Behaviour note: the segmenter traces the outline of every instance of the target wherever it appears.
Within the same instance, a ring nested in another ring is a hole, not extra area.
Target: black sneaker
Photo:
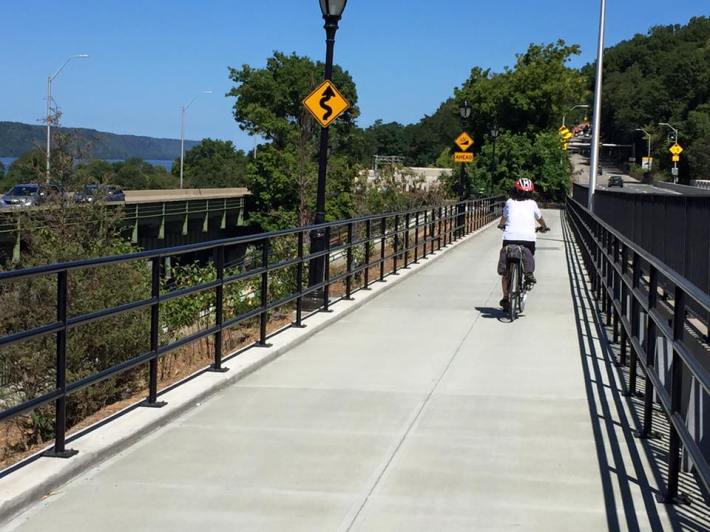
[[[501,299],[499,303],[502,309],[506,312],[510,311],[509,310],[509,302],[507,298],[503,298],[505,299]]]

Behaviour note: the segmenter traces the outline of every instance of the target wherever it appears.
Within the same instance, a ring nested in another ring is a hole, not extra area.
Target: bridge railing
[[[0,329],[0,354],[11,363],[15,347],[25,344],[25,355],[34,356],[32,341],[42,340],[44,348],[53,350],[53,361],[43,372],[52,374],[52,384],[28,398],[22,382],[0,388],[0,423],[54,404],[53,447],[47,456],[68,457],[74,453],[66,448],[67,422],[67,401],[72,395],[138,368],[147,367],[147,398],[143,404],[150,407],[160,407],[158,364],[160,359],[202,339],[212,338],[212,371],[224,371],[224,333],[246,322],[257,324],[258,336],[255,346],[268,346],[270,316],[279,309],[293,311],[292,327],[302,327],[304,319],[316,312],[329,310],[330,305],[392,275],[491,222],[502,212],[502,198],[487,198],[393,213],[389,213],[184,246],[0,272],[0,295],[14,287],[16,299],[27,298],[17,287],[44,278],[44,293],[54,308],[51,315],[44,315],[39,323],[4,325]],[[127,353],[125,359],[100,362],[101,353],[87,353],[86,357],[99,362],[78,376],[67,367],[68,337],[78,328],[103,322],[110,326],[120,341],[121,318],[137,312],[145,312],[137,322],[144,326],[146,351]],[[146,279],[139,298],[89,309],[76,309],[72,304],[77,289],[72,277],[101,269],[134,265]],[[174,259],[197,252],[211,252],[210,275],[190,286],[171,286],[163,281]],[[208,299],[200,315],[209,315],[201,327],[185,327],[179,330],[166,330],[164,314],[171,303],[200,296]],[[314,231],[325,231],[327,245],[324,251],[310,254],[307,249],[309,235]],[[316,260],[325,261],[324,280],[307,287],[309,265]],[[246,248],[252,260],[242,260],[237,264],[226,263],[225,256],[235,247]]]
[[[645,378],[643,421],[637,436],[643,438],[655,437],[652,431],[654,404],[658,403],[669,422],[670,437],[668,443],[668,474],[666,490],[662,495],[663,502],[677,502],[681,461],[681,447],[704,488],[710,493],[710,467],[707,449],[702,442],[708,437],[707,428],[703,429],[702,417],[710,404],[710,374],[707,356],[707,317],[710,310],[710,296],[691,282],[593,214],[573,198],[568,198],[567,216],[583,255],[593,294],[606,316],[607,326],[613,327],[614,342],[620,342],[620,365],[628,367],[628,396],[637,395],[637,374],[639,366]],[[690,313],[691,307],[701,311],[697,313]]]

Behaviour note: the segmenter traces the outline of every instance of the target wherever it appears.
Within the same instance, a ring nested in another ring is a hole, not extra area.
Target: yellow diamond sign
[[[320,124],[324,128],[328,126],[350,107],[349,103],[330,80],[326,80],[321,84],[310,94],[303,100],[303,104]]]
[[[678,144],[674,144],[669,150],[672,155],[677,156],[679,155],[683,152],[683,148]]]
[[[464,152],[468,150],[475,143],[468,133],[464,132],[459,135],[455,141],[455,144]]]

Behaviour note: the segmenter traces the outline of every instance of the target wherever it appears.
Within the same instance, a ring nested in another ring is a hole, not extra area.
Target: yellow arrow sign
[[[331,81],[327,80],[321,84],[310,94],[303,100],[303,104],[320,124],[324,128],[329,126],[335,120],[350,107],[349,103],[342,95]]]
[[[464,132],[459,135],[455,141],[455,144],[463,151],[467,151],[475,143],[468,133]]]
[[[455,152],[454,155],[454,162],[457,163],[472,163],[474,160],[474,155],[473,153],[465,152]]]
[[[573,134],[569,131],[566,132],[561,134],[561,136],[564,140],[568,140],[573,137]]]
[[[679,155],[683,152],[683,148],[678,144],[676,143],[669,149],[670,153],[674,155]]]

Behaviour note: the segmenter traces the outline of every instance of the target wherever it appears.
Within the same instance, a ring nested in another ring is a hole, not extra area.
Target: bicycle
[[[527,292],[533,287],[522,281],[523,277],[523,250],[524,246],[517,244],[508,244],[505,249],[507,262],[508,296],[508,311],[511,323],[515,321],[524,311],[527,298]],[[549,228],[537,227],[535,231],[543,233],[549,231]]]

